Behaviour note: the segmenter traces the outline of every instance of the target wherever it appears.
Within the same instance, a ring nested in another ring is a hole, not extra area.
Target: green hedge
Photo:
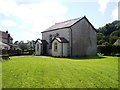
[[[120,45],[111,45],[103,46],[105,45],[100,45],[96,48],[98,48],[98,53],[101,53],[105,55],[113,55],[120,54]]]
[[[21,50],[6,50],[4,49],[0,51],[1,53],[2,51],[1,55],[6,55],[7,53],[10,57],[11,56],[21,55]]]
[[[35,51],[36,50],[24,50],[26,51],[22,51],[21,55],[33,55]]]

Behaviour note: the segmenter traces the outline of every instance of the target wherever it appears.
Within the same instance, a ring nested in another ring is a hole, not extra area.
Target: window
[[[39,51],[39,44],[37,44],[37,51]]]
[[[57,51],[58,48],[57,43],[54,43],[54,51]]]

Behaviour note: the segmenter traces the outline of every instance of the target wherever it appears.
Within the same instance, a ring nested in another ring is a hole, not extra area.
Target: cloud
[[[119,10],[120,9],[120,6],[116,7],[113,9],[111,16],[113,18],[113,20],[118,20],[118,14],[120,15],[120,10]],[[119,3],[120,2],[120,0],[116,0],[116,3]],[[119,8],[119,9],[118,8]],[[118,10],[119,10],[119,11]]]
[[[58,0],[43,0],[40,2],[35,3],[31,3],[25,4],[27,3],[22,2],[22,4],[18,4],[15,0],[0,0],[0,13],[3,14],[8,17],[12,16],[15,17],[13,16],[20,18],[23,22],[30,23],[32,26],[31,31],[37,32],[41,33],[40,32],[46,29],[51,25],[56,22],[61,21],[65,19],[65,15],[67,12],[67,8],[61,4]]]
[[[1,23],[2,26],[9,27],[13,27],[17,25],[14,21],[8,20],[3,20]]]
[[[104,14],[107,7],[107,4],[111,1],[109,0],[98,0],[98,4],[100,5],[99,10],[102,14]]]
[[[111,15],[113,19],[114,20],[118,20],[118,7],[117,7],[112,11],[112,15]]]
[[[1,26],[6,27],[16,27],[21,29],[24,28],[22,25],[20,25],[13,21],[8,19],[1,21],[0,24]]]

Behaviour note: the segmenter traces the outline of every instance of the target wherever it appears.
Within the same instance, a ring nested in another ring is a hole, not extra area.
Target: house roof
[[[120,39],[117,39],[115,43],[113,44],[116,45],[120,44]]]
[[[10,46],[2,42],[0,42],[0,46]]]
[[[55,40],[56,40],[61,43],[69,43],[69,41],[68,41],[63,37],[58,37],[54,38],[51,42],[51,43]]]
[[[41,40],[43,45],[45,45],[49,43],[45,40]]]
[[[42,43],[42,41],[41,40],[37,40],[37,43],[38,41],[41,45]]]
[[[72,26],[78,22],[85,18],[89,24],[93,27],[93,29],[97,32],[93,25],[90,23],[88,19],[84,16],[85,17],[81,17],[69,20],[57,23],[55,23],[55,24],[44,31],[42,33],[56,30],[66,28],[68,28]]]
[[[3,32],[5,31],[0,31],[1,34],[2,32],[2,38],[8,39],[9,37],[12,41],[13,39],[8,32],[9,31]]]
[[[18,45],[14,44],[7,44],[10,46],[15,47],[20,47]]]
[[[38,42],[41,44],[45,45],[49,43],[45,40],[37,39],[35,42],[35,44]]]

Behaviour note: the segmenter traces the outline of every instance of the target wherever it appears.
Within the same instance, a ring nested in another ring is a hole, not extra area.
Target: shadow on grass
[[[90,57],[84,56],[85,57],[81,56],[83,57],[51,57],[54,58],[59,58],[64,59],[77,60],[84,60],[82,59],[87,60],[92,60],[96,59],[101,60],[99,59],[108,58],[104,56],[88,56]]]
[[[90,57],[84,56],[86,57],[68,57],[68,59],[73,59],[77,60],[84,59],[86,60],[91,59],[102,59],[107,57],[101,56],[88,56]]]

